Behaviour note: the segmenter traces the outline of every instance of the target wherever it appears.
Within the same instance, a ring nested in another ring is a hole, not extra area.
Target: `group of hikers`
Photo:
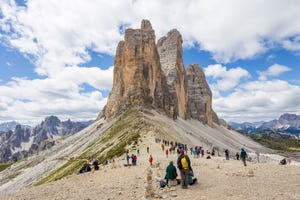
[[[87,162],[85,162],[79,171],[79,173],[81,173],[90,172],[92,169],[89,163]],[[92,163],[94,170],[99,170],[99,162],[97,158],[94,158],[92,161]]]
[[[171,153],[175,154],[177,147],[177,154],[179,154],[179,150],[180,148],[184,151],[187,156],[188,152],[188,148],[186,144],[182,144],[175,141],[176,142],[166,140],[162,140],[162,142],[161,146],[163,153],[164,151],[167,158]],[[199,158],[201,154],[201,157],[204,157],[205,153],[207,155],[206,157],[207,159],[211,159],[211,156],[216,156],[216,153],[219,157],[220,156],[218,148],[213,147],[210,152],[207,148],[206,152],[203,147],[199,146],[194,146],[196,147],[191,147],[189,148],[190,152],[190,154],[194,156],[194,158]],[[240,153],[238,152],[236,153],[234,158],[237,160],[240,160],[240,158],[243,162],[244,166],[247,166],[246,161],[248,157],[248,156],[244,148],[242,148]],[[230,151],[227,149],[224,150],[226,160],[229,160],[230,158]],[[160,142],[160,139],[156,139],[157,142]]]
[[[159,181],[161,187],[169,186],[169,187],[181,184],[182,188],[185,189],[190,185],[197,183],[197,178],[194,177],[194,173],[192,168],[190,159],[188,155],[188,151],[190,149],[190,154],[197,158],[201,155],[202,158],[206,152],[207,156],[206,159],[211,159],[210,155],[215,156],[217,152],[219,157],[220,155],[216,148],[212,148],[211,152],[207,150],[205,151],[201,146],[191,147],[188,149],[188,145],[182,143],[163,140],[161,147],[167,158],[170,154],[175,154],[175,151],[178,156],[177,160],[177,168],[171,160],[166,168],[166,174],[163,179],[161,177]],[[133,166],[137,165],[137,157],[140,153],[139,147],[137,150],[137,155],[133,154],[129,155],[129,149],[125,150],[125,158],[126,162],[123,166]],[[92,169],[91,164],[95,170],[99,170],[99,163],[98,159],[94,158],[90,163],[85,162],[79,172],[80,173],[90,172]],[[237,160],[242,159],[244,166],[246,166],[247,153],[242,147],[240,155],[238,152],[236,155]],[[149,163],[152,168],[154,159],[150,151],[150,146],[146,146],[146,151],[149,155]],[[226,148],[225,153],[226,160],[229,160],[229,150]],[[178,178],[177,169],[178,168],[180,175],[180,179]],[[105,160],[105,164],[108,164],[108,160]],[[113,166],[114,164],[114,158],[113,160]]]
[[[194,178],[194,175],[190,160],[187,154],[185,154],[183,149],[180,149],[180,152],[177,161],[177,166],[179,170],[180,174],[180,179],[176,178],[178,177],[177,169],[174,165],[174,161],[170,161],[168,166],[166,168],[166,174],[164,178],[165,179],[158,178],[159,183],[161,188],[162,187],[169,186],[169,187],[174,186],[178,184],[181,184],[182,189],[187,189],[188,185],[192,185],[196,183],[198,178]],[[152,157],[150,154],[150,158]]]

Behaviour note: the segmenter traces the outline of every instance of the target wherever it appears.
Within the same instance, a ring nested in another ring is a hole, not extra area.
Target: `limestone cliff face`
[[[172,102],[174,115],[186,119],[187,105],[186,77],[183,61],[182,54],[182,38],[180,33],[176,29],[172,29],[167,35],[167,37],[163,37],[159,40],[157,45],[160,58],[161,67],[164,74],[166,76],[169,93]]]
[[[212,125],[213,122],[212,117],[213,119],[212,102],[212,94],[210,89],[206,81],[204,72],[203,71],[198,64],[192,64],[188,66],[187,71],[187,79],[188,79],[187,83],[188,103],[189,107],[188,108],[190,112],[190,117],[201,121],[208,124],[208,125]]]
[[[124,41],[119,42],[116,52],[114,64],[114,74],[113,87],[108,99],[107,103],[99,117],[111,118],[134,106],[139,106],[145,108],[152,108],[163,112],[175,119],[178,117],[185,119],[196,119],[211,126],[214,122],[218,123],[218,118],[212,109],[212,93],[206,81],[204,73],[198,64],[191,65],[185,70],[182,54],[182,38],[179,32],[175,29],[171,30],[166,37],[162,37],[156,45],[155,38],[155,34],[149,21],[143,19],[140,29],[127,29],[125,32]]]
[[[127,29],[125,32],[125,41],[121,41],[117,47],[114,65],[114,74],[113,87],[108,99],[108,102],[104,110],[104,115],[108,118],[127,109],[132,106],[150,106],[159,109],[165,109],[165,107],[169,107],[168,91],[166,85],[166,81],[161,70],[158,52],[155,41],[155,34],[149,21],[143,20],[141,24],[141,29]]]

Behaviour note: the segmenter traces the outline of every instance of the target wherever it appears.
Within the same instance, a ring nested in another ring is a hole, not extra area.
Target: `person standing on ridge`
[[[181,179],[181,185],[183,189],[187,189],[188,185],[188,179],[189,169],[191,165],[190,163],[190,159],[189,159],[188,155],[185,155],[183,150],[183,152],[181,152],[179,156],[177,161],[177,165],[180,171]]]
[[[153,163],[153,159],[152,155],[150,155],[149,160],[149,161],[151,168]]]
[[[229,150],[227,149],[226,148],[225,153],[226,160],[229,160]]]
[[[242,159],[244,166],[247,166],[246,163],[247,154],[245,150],[244,149],[244,148],[241,149],[240,158]]]

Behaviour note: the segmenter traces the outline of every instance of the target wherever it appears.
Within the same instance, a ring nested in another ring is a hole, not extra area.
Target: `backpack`
[[[181,164],[183,169],[188,169],[189,168],[188,163],[188,162],[185,156],[184,155],[181,159]]]

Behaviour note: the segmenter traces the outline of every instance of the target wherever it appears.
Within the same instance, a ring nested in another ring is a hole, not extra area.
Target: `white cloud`
[[[282,44],[285,49],[295,51],[299,51],[300,49],[300,35],[299,35],[295,37],[290,39],[286,39],[282,41]]]
[[[214,64],[216,65],[211,65],[207,66],[204,70],[206,76],[209,77],[211,76],[215,82],[215,84],[213,84],[214,89],[220,91],[224,91],[229,90],[235,87],[240,83],[242,79],[246,79],[250,77],[250,74],[246,70],[239,67],[235,68],[232,68],[227,70],[227,67],[219,64]]]
[[[284,113],[292,113],[299,112],[300,108],[300,87],[298,86],[292,85],[285,81],[279,80],[273,80],[271,81],[253,81],[240,85],[234,92],[227,96],[214,96],[213,105],[214,109],[218,114],[222,118],[224,118],[228,121],[251,121],[270,120],[274,119],[278,117]]]
[[[273,64],[273,65],[269,67],[266,71],[258,71],[259,76],[259,80],[267,80],[267,77],[274,76],[278,76],[283,73],[292,70],[288,67],[283,65],[275,64]]]
[[[188,1],[175,0],[171,2],[158,0],[140,0],[134,1],[130,0],[118,1],[91,0],[87,2],[78,0],[55,0],[49,1],[29,0],[26,8],[17,7],[12,3],[8,5],[9,0],[2,0],[1,9],[5,16],[0,25],[5,30],[13,30],[17,33],[12,37],[7,38],[10,43],[24,52],[39,55],[38,72],[44,74],[53,74],[66,64],[71,65],[76,65],[90,59],[86,48],[100,52],[114,54],[117,42],[123,37],[119,31],[119,26],[125,24],[137,28],[142,18],[150,19],[159,38],[172,28],[177,27],[182,34],[186,46],[197,44],[203,49],[212,53],[214,58],[222,62],[229,62],[236,59],[251,58],[273,47],[274,43],[289,50],[299,50],[300,20],[300,14],[298,10],[300,2],[287,3],[279,0],[253,1],[240,1],[236,0],[226,1],[219,1],[215,0],[207,1],[192,0]],[[186,12],[181,12],[182,8]]]
[[[267,80],[267,77],[274,76],[280,79],[280,75],[285,72],[291,70],[289,67],[276,64],[272,65],[265,71],[260,73],[261,76],[256,80],[250,79],[250,74],[244,69],[239,67],[235,68],[227,69],[227,67],[219,64],[211,65],[204,69],[206,77],[212,78],[211,87],[213,94],[213,107],[219,117],[223,118],[228,121],[237,121],[241,122],[246,121],[250,121],[271,120],[277,118],[284,113],[297,113],[300,109],[300,89],[299,85],[294,85],[288,82],[279,79]]]
[[[45,117],[53,114],[63,119],[70,118],[74,120],[83,120],[95,118],[106,103],[107,99],[102,94],[100,90],[107,90],[111,89],[113,76],[113,67],[104,70],[94,67],[89,68],[67,67],[59,74],[54,78],[50,78],[29,80],[25,78],[11,78],[14,80],[5,85],[0,86],[0,104],[2,108],[0,115],[0,121],[18,120],[19,122],[30,123],[38,123]],[[81,86],[84,82],[97,89],[94,91],[83,91]]]

